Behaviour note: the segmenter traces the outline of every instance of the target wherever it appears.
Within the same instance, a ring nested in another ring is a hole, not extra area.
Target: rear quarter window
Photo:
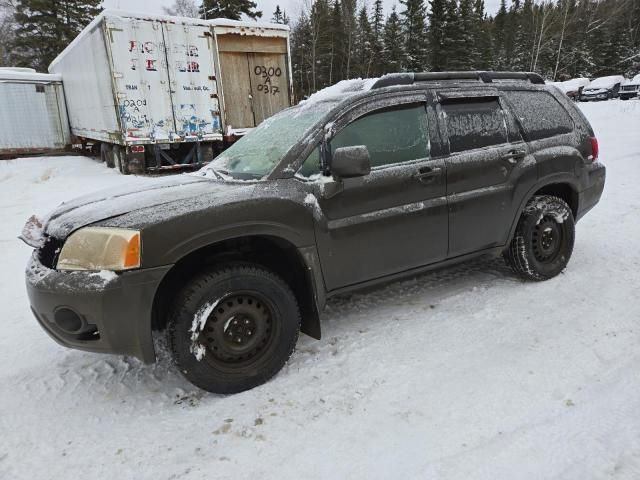
[[[572,132],[574,129],[574,123],[570,116],[565,109],[550,93],[542,91],[508,91],[503,93],[512,105],[514,115],[518,118],[529,140],[536,140],[553,136]]]
[[[502,144],[507,142],[507,129],[504,115],[497,97],[479,97],[477,98],[463,98],[442,102],[441,106],[445,114],[449,143],[451,153],[459,152]]]

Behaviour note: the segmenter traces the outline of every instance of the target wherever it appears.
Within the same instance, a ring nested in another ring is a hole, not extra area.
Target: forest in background
[[[577,77],[595,77],[613,74],[633,75],[640,71],[640,0],[557,0],[553,1],[513,0],[508,4],[503,0],[496,15],[487,15],[483,0],[401,0],[386,17],[383,13],[382,0],[373,0],[372,5],[354,0],[317,0],[291,23],[292,61],[297,95],[302,97],[340,80],[359,77],[376,77],[385,73],[408,71],[493,70],[534,71],[553,81]]]
[[[291,51],[294,85],[298,99],[341,80],[362,77],[376,77],[386,73],[409,71],[482,70],[536,71],[551,80],[619,74],[630,76],[640,72],[640,0],[503,0],[496,15],[486,14],[484,0],[402,0],[385,15],[382,0],[306,0],[294,17],[279,8],[269,16],[258,10],[258,4],[250,0],[176,0],[166,13],[203,18],[244,18],[290,24],[291,30]],[[45,71],[53,58],[101,11],[101,0],[0,0],[0,65],[26,66]]]

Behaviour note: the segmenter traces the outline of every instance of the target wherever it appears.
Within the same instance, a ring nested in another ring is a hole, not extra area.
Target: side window
[[[546,92],[536,91],[507,91],[503,93],[513,106],[514,113],[520,121],[530,140],[535,140],[561,134],[572,132],[574,128],[574,124],[569,115],[561,104],[550,94]]]
[[[420,103],[386,109],[373,112],[357,119],[341,130],[330,142],[332,152],[338,148],[350,146],[365,145],[369,151],[372,167],[388,165],[428,158],[429,154],[429,147],[426,112],[424,104]]]
[[[300,168],[297,173],[299,175],[307,178],[320,173],[320,150],[317,146],[309,155],[306,159],[303,164]]]
[[[507,143],[507,132],[505,119],[503,111],[497,98],[480,97],[478,98],[466,98],[446,101],[441,104],[446,116],[446,123],[451,153]]]

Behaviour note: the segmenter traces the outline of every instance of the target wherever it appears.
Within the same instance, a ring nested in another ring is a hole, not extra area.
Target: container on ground
[[[0,68],[0,139],[0,158],[9,158],[22,154],[42,153],[65,149],[71,143],[61,77],[57,75],[38,73],[31,69],[15,68]]]

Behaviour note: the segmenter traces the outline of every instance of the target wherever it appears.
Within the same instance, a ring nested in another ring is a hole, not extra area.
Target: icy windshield
[[[235,179],[246,180],[259,179],[270,173],[291,148],[304,137],[306,133],[320,121],[323,116],[334,106],[335,102],[328,101],[309,104],[304,104],[284,110],[264,121],[257,127],[252,130],[213,160],[210,164],[203,168],[199,173],[207,177],[214,177],[223,178],[227,176]]]

